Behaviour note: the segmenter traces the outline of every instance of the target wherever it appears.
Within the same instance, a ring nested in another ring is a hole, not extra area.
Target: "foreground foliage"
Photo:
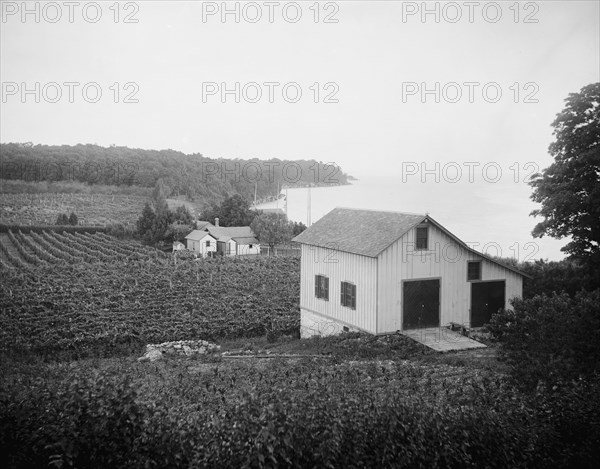
[[[501,357],[511,366],[513,374],[523,386],[534,387],[541,381],[551,385],[562,380],[586,376],[600,371],[600,289],[593,292],[578,292],[573,299],[565,293],[551,296],[541,295],[525,300],[518,299],[513,302],[514,309],[493,315],[489,328],[494,337],[501,342]]]
[[[539,388],[532,394],[521,393],[500,376],[466,368],[406,361],[341,361],[335,357],[318,359],[221,361],[211,362],[176,360],[149,365],[127,359],[52,365],[3,363],[2,369],[6,377],[0,390],[0,443],[4,467],[108,467],[449,467],[593,467],[598,457],[598,381],[565,383],[560,389]]]

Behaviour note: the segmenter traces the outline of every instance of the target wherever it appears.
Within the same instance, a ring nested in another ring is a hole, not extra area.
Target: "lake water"
[[[351,185],[328,187],[287,189],[281,192],[287,195],[287,207],[283,200],[259,206],[259,208],[287,208],[288,218],[308,225],[315,222],[335,207],[340,207],[395,211],[428,214],[452,233],[478,250],[489,254],[528,260],[539,258],[558,260],[565,256],[559,250],[567,242],[548,238],[534,239],[530,232],[539,220],[528,215],[536,206],[529,198],[532,189],[525,184],[514,184],[509,181],[496,184],[466,183],[455,184],[444,182],[403,181],[393,178],[379,178],[355,181]]]

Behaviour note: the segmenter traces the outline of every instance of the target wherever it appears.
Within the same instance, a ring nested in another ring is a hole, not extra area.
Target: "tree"
[[[308,228],[301,222],[292,222],[292,237],[294,237],[298,235]]]
[[[256,213],[249,209],[250,203],[239,195],[235,195],[226,199],[225,199],[221,205],[219,213],[220,224],[223,226],[249,226],[256,214]]]
[[[137,233],[145,238],[147,232],[151,231],[156,216],[149,202],[147,202],[144,207],[142,213],[140,217],[136,223]]]
[[[191,215],[189,211],[185,206],[182,205],[177,207],[173,215],[174,222],[183,224],[188,225],[192,225],[193,220]]]
[[[68,222],[69,224],[74,226],[78,225],[78,219],[77,215],[73,212],[71,212],[70,217],[69,215]]]
[[[220,205],[213,201],[209,204],[204,206],[204,207],[200,214],[200,219],[204,221],[208,221],[214,223],[215,218],[220,216]]]
[[[562,250],[591,267],[600,265],[600,82],[585,86],[579,93],[571,93],[566,100],[566,106],[557,116],[552,125],[556,140],[549,146],[549,152],[554,159],[553,163],[540,174],[536,174],[530,183],[533,188],[532,200],[541,204],[541,208],[533,211],[531,215],[544,217],[543,221],[537,224],[532,233],[534,237],[551,236],[559,239],[569,236],[573,239]]]
[[[63,213],[58,216],[56,223],[56,225],[69,225],[69,217],[65,214]]]
[[[200,219],[214,223],[215,218],[219,218],[219,222],[220,226],[228,227],[235,226],[249,226],[254,218],[258,213],[249,209],[249,201],[237,194],[224,200],[220,206],[213,202],[202,211]]]
[[[172,242],[179,241],[184,242],[186,236],[195,228],[190,224],[184,224],[175,222],[168,225],[165,236],[167,241]]]
[[[256,234],[261,244],[266,244],[270,247],[272,252],[275,245],[289,242],[292,236],[292,225],[287,219],[287,217],[275,214],[267,214],[261,213],[255,217],[250,226],[255,234]]]
[[[154,218],[150,231],[146,232],[145,238],[149,244],[155,244],[168,238],[168,232],[169,226],[172,221],[172,214],[168,209],[162,209],[157,211]]]

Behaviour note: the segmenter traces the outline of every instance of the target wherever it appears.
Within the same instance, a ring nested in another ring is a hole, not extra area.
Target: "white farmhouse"
[[[186,236],[187,249],[194,252],[203,257],[207,257],[210,252],[217,252],[217,240],[212,236],[208,232],[200,230],[194,230]]]
[[[208,252],[214,252],[220,255],[226,256],[247,255],[260,255],[260,244],[250,226],[230,227],[223,227],[219,226],[219,219],[216,217],[214,225],[206,221],[196,221],[196,229],[186,236],[188,249],[202,253],[204,258]],[[205,236],[209,235],[210,239]]]
[[[211,235],[217,240],[217,251],[225,256],[246,255],[260,255],[260,245],[253,232],[250,227],[225,227],[213,226],[206,228]]]
[[[504,265],[472,249],[429,216],[405,213],[336,208],[292,240],[301,243],[301,333],[303,337],[334,334],[347,330],[360,330],[375,334],[385,334],[403,330],[444,326],[452,322],[471,327],[482,326],[498,309],[508,307],[510,299],[522,296],[523,273],[509,266]]]

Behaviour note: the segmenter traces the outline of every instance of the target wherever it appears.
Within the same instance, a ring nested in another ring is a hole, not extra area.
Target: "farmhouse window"
[[[348,282],[341,282],[341,304],[352,309],[356,309],[356,285]]]
[[[206,243],[206,247],[210,247],[211,245],[211,244],[210,240],[207,240]]]
[[[315,275],[315,297],[329,301],[329,281],[328,277],[321,275]]]
[[[416,230],[416,249],[419,250],[427,250],[428,248],[428,227],[417,227]]]
[[[479,261],[468,261],[468,265],[467,278],[468,281],[477,280],[481,280],[481,262]]]

